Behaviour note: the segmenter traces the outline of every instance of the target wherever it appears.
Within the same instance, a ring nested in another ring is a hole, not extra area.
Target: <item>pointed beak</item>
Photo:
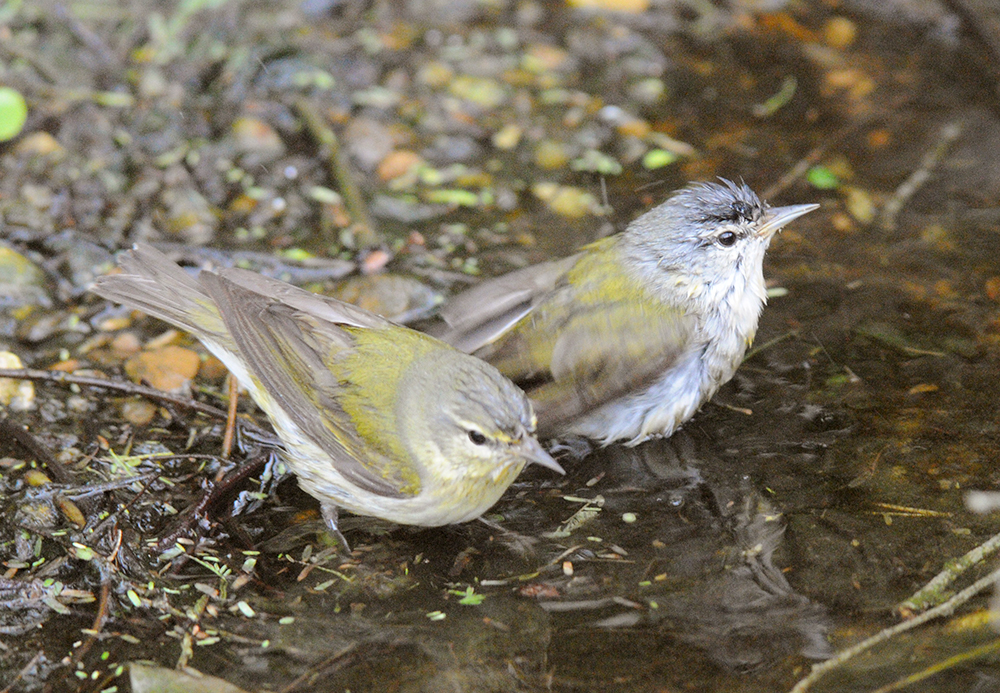
[[[541,465],[559,473],[565,475],[565,471],[542,447],[538,440],[532,436],[526,436],[517,444],[518,453],[530,463]]]
[[[769,210],[769,217],[765,223],[759,227],[757,234],[764,238],[768,238],[772,236],[791,221],[819,208],[820,204],[804,204],[773,208]]]

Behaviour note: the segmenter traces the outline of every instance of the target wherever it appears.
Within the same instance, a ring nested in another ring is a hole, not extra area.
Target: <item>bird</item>
[[[445,302],[440,311],[440,323],[428,331],[461,350],[488,361],[525,390],[535,406],[540,438],[633,446],[651,438],[669,436],[732,378],[753,340],[767,295],[762,271],[765,253],[775,234],[786,224],[820,207],[814,203],[771,208],[744,183],[721,180],[688,184],[630,223],[624,231],[582,247],[575,255],[530,266],[483,282]]]
[[[491,366],[427,335],[390,322],[363,309],[243,269],[229,268],[190,274],[154,247],[143,243],[118,256],[120,272],[99,277],[90,289],[99,296],[133,307],[190,333],[221,361],[267,415],[283,445],[283,457],[305,491],[318,500],[329,531],[347,547],[338,527],[339,510],[376,517],[399,524],[432,527],[477,519],[494,504],[529,462],[565,473],[533,435],[536,419],[526,394]]]

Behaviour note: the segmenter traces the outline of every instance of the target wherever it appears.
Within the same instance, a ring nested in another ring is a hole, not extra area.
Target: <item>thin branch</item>
[[[941,128],[935,147],[924,156],[919,167],[897,188],[892,197],[883,205],[881,217],[881,225],[884,230],[890,232],[895,230],[897,216],[907,202],[930,178],[933,171],[944,157],[952,144],[962,134],[962,126],[956,122],[951,122]]]
[[[952,598],[914,618],[883,630],[871,637],[839,653],[834,657],[813,667],[809,675],[802,679],[791,689],[790,693],[804,693],[810,689],[813,684],[828,672],[837,668],[867,650],[899,634],[913,629],[938,617],[949,616],[960,606],[984,590],[995,584],[1000,577],[1000,568],[974,583],[969,587],[956,594]]]
[[[948,562],[943,570],[918,591],[896,607],[896,611],[904,617],[909,616],[926,608],[933,603],[939,603],[944,590],[967,569],[982,562],[1000,548],[1000,534],[998,534],[973,549],[960,558]]]
[[[181,397],[149,387],[125,381],[89,376],[81,376],[58,371],[52,371],[37,369],[16,369],[0,368],[0,378],[39,381],[102,388],[122,392],[126,394],[144,397],[201,413],[211,417],[223,420],[227,419],[227,412],[213,406],[188,398]],[[254,425],[244,422],[245,426],[256,430]]]
[[[343,198],[346,207],[354,223],[354,233],[359,246],[363,248],[370,248],[382,245],[382,239],[368,211],[368,207],[351,171],[350,163],[340,144],[335,132],[329,127],[314,106],[305,99],[300,99],[295,102],[295,107],[311,136],[321,148],[320,154],[327,159],[330,175],[335,182]]]

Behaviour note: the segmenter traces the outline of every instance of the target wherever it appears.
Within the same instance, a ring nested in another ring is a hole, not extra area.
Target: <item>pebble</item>
[[[386,155],[378,165],[377,174],[381,180],[386,181],[394,180],[408,173],[423,162],[423,158],[415,152],[410,150],[395,150]]]
[[[149,424],[154,420],[158,408],[148,400],[141,398],[133,398],[124,401],[121,406],[121,414],[124,419],[134,426],[145,426]]]
[[[33,408],[35,403],[35,390],[33,382],[28,380],[18,380],[7,378],[0,378],[0,405],[8,407],[13,411],[25,411]],[[19,357],[14,353],[4,350],[0,355],[0,368],[13,369],[19,369],[24,367]]]
[[[570,157],[567,146],[560,142],[553,140],[546,139],[539,142],[535,149],[535,163],[541,168],[547,170],[552,170],[564,168],[568,164]]]
[[[135,382],[144,382],[158,390],[175,393],[185,391],[198,372],[201,360],[197,352],[180,346],[171,345],[157,349],[144,351],[126,361],[124,368],[127,375]]]
[[[379,274],[351,277],[338,285],[329,295],[340,300],[359,306],[395,322],[406,322],[428,314],[443,299],[440,294],[414,278],[391,274]]]
[[[825,24],[822,31],[822,36],[825,43],[833,48],[842,49],[847,48],[853,44],[857,36],[857,27],[851,20],[845,17],[832,17]]]

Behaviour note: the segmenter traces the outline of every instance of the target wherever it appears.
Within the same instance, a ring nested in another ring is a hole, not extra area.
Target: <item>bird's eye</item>
[[[731,247],[736,243],[737,239],[737,233],[730,231],[726,231],[719,235],[717,240],[720,245],[726,247]]]
[[[476,445],[482,445],[486,443],[487,439],[485,435],[479,431],[475,430],[470,430],[468,433],[471,442]]]

